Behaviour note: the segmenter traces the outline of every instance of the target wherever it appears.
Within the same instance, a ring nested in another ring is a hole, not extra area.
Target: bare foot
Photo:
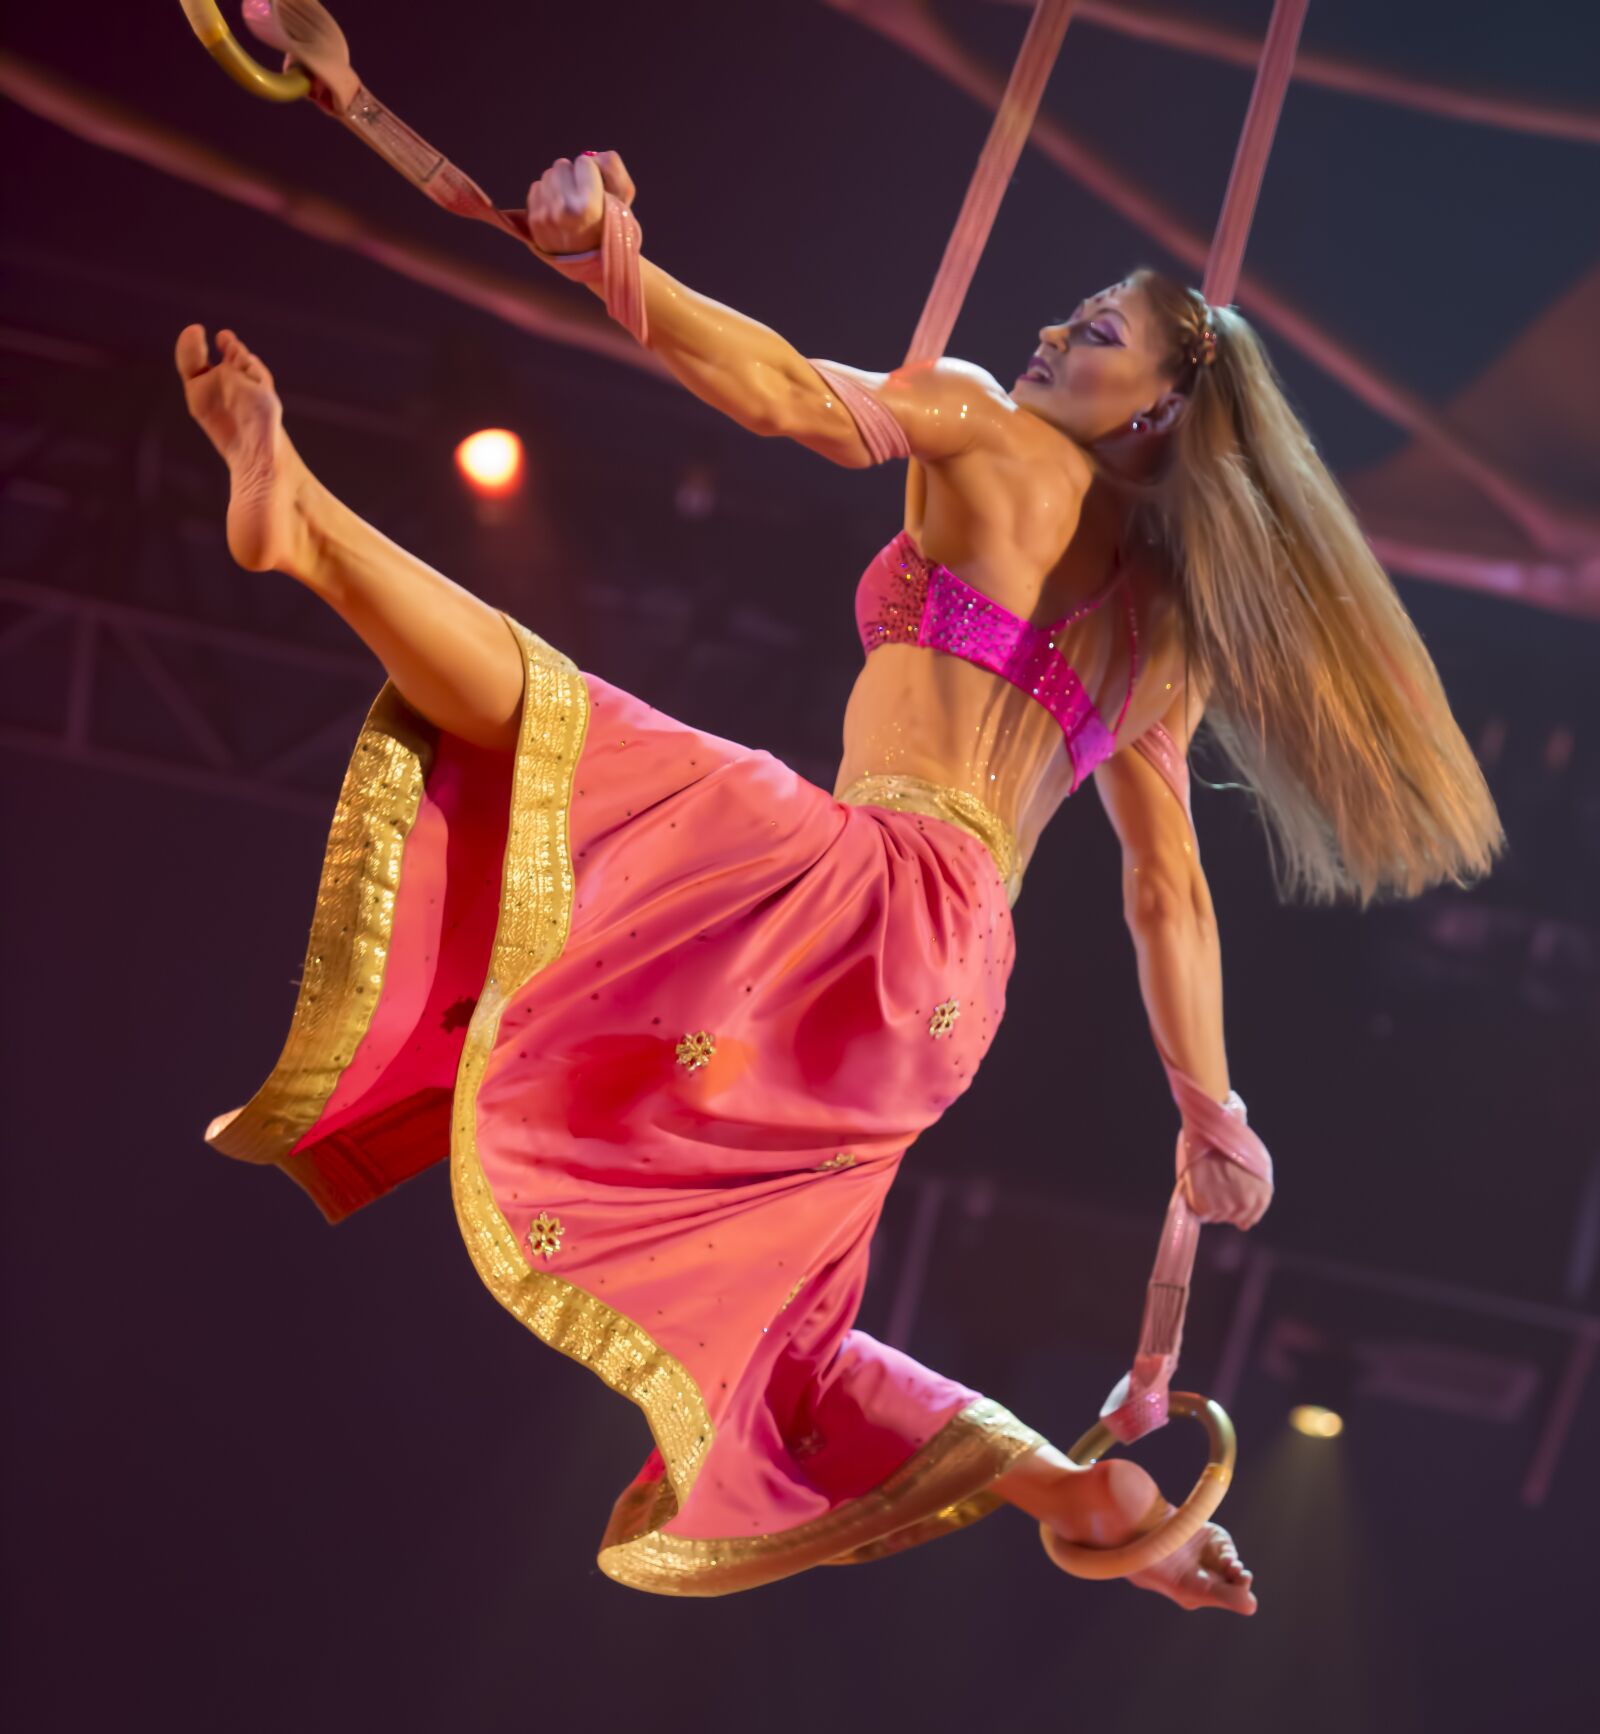
[[[1252,1588],[1253,1574],[1242,1565],[1229,1532],[1217,1523],[1207,1523],[1186,1545],[1148,1571],[1132,1575],[1126,1580],[1137,1587],[1168,1596],[1186,1610],[1214,1607],[1252,1616],[1259,1608]],[[1176,1509],[1164,1502],[1163,1522]]]
[[[1170,1518],[1175,1508],[1161,1497],[1153,1479],[1135,1463],[1117,1457],[1077,1472],[1074,1485],[1063,1489],[1062,1509],[1044,1517],[1065,1539],[1096,1547],[1114,1547],[1136,1538]],[[1154,1567],[1126,1578],[1132,1585],[1167,1596],[1187,1611],[1210,1606],[1252,1616],[1258,1605],[1252,1589],[1253,1574],[1242,1566],[1228,1531],[1210,1522],[1179,1550]]]
[[[219,362],[210,362],[204,326],[186,326],[177,339],[175,358],[190,412],[228,465],[233,486],[227,516],[227,542],[231,555],[246,570],[291,569],[304,541],[304,527],[294,509],[295,494],[309,474],[284,431],[282,409],[270,371],[229,329],[218,331]]]

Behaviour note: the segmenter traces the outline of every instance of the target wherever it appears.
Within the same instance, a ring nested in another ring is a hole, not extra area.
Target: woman
[[[1089,768],[1123,846],[1125,905],[1154,1036],[1169,1068],[1243,1117],[1226,1075],[1217,934],[1188,818],[1182,759],[1203,707],[1258,794],[1294,887],[1366,898],[1484,872],[1500,839],[1492,805],[1418,638],[1283,400],[1243,320],[1142,272],[1050,324],[1013,392],[957,361],[884,376],[810,363],[770,330],[688,290],[638,256],[627,171],[610,155],[557,162],[529,193],[535,247],[595,285],[692,391],[757,434],[786,436],[848,468],[895,450],[911,458],[905,529],[867,569],[856,597],[866,661],[846,713],[844,759],[833,799],[765,754],[692,730],[600,680],[394,545],[330,496],[294,452],[268,369],[226,330],[213,366],[202,327],[181,333],[176,356],[191,411],[230,466],[229,549],[248,570],[282,569],[327,600],[379,656],[391,677],[362,731],[334,820],[299,1000],[283,1058],[261,1093],[207,1132],[227,1154],[283,1166],[335,1221],[448,1152],[458,1221],[483,1281],[530,1328],[644,1408],[657,1447],[614,1511],[599,1562],[618,1581],[665,1593],[714,1594],[908,1547],[1011,1502],[1071,1543],[1115,1547],[1172,1513],[1139,1465],[1118,1458],[1081,1470],[1000,1406],[853,1329],[874,1225],[903,1151],[970,1082],[1001,1018],[1014,945],[1009,909],[1043,825]],[[1129,1580],[1194,1607],[1255,1611],[1251,1582],[1225,1530],[1209,1524],[1178,1554]],[[1183,1182],[1201,1219],[1252,1227],[1271,1196],[1258,1174],[1202,1151]]]

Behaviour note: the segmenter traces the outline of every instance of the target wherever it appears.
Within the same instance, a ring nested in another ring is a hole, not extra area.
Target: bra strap
[[[1051,634],[1059,632],[1098,609],[1115,591],[1125,575],[1120,547],[1112,557],[1112,575],[1096,594],[1052,623],[1044,630]]]

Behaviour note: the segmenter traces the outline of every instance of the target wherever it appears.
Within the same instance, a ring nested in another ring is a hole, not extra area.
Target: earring
[[[1131,431],[1137,434],[1145,431],[1148,424],[1142,416],[1135,416],[1132,420],[1130,426]]]

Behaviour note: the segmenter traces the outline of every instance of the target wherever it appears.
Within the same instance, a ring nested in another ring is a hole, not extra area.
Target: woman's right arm
[[[807,358],[773,329],[682,284],[649,259],[639,259],[649,347],[694,395],[760,437],[786,437],[845,467],[865,467],[873,461],[848,409]],[[885,374],[833,366],[887,409],[905,432],[913,458],[932,462],[956,456],[998,434],[1015,409],[994,379],[983,370],[961,361],[942,360]],[[635,188],[615,152],[556,162],[529,191],[527,217],[536,247],[550,254],[586,252],[597,246],[607,190],[631,205]],[[603,300],[604,285],[594,281],[589,289]]]
[[[776,331],[681,284],[649,260],[641,260],[650,348],[694,395],[759,436],[788,438],[845,468],[867,468],[873,461],[855,422],[837,394],[806,357]],[[968,363],[947,358],[885,374],[828,363],[887,408],[906,435],[912,457],[929,463],[959,456],[993,436],[1006,414],[1001,389],[988,373]]]

